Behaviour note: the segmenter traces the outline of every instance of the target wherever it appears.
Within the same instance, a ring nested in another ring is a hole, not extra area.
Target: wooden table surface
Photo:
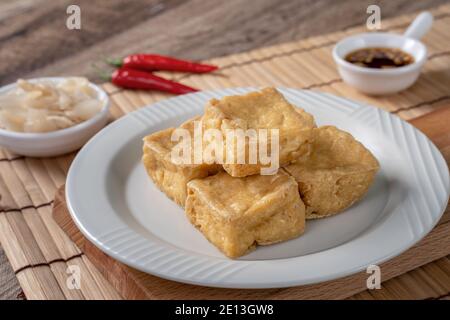
[[[21,77],[64,75],[84,75],[95,81],[100,81],[97,68],[107,68],[102,62],[106,57],[120,57],[128,53],[142,51],[173,55],[178,57],[201,60],[243,51],[339,30],[364,23],[367,17],[366,9],[369,4],[378,4],[381,8],[382,19],[434,7],[449,1],[443,0],[412,1],[406,0],[381,1],[367,0],[348,0],[344,1],[322,0],[255,0],[251,1],[245,0],[136,0],[132,1],[70,0],[51,1],[47,0],[1,0],[0,6],[0,84],[10,83]],[[22,299],[23,295],[5,256],[0,246],[0,299]],[[81,9],[81,30],[68,30],[65,25],[67,17],[66,9],[69,4],[78,4]]]

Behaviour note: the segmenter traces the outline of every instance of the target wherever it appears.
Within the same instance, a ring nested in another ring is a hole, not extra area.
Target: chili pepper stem
[[[99,78],[103,80],[108,82],[111,81],[112,77],[110,73],[109,72],[102,69],[94,62],[92,64],[91,62],[91,67],[95,70],[98,75]]]
[[[113,79],[112,78],[111,75],[106,72],[101,72],[100,74],[99,72],[99,77],[103,80],[109,82]]]
[[[118,58],[108,58],[107,60],[106,58],[106,63],[119,68],[120,67],[123,65],[122,59]]]

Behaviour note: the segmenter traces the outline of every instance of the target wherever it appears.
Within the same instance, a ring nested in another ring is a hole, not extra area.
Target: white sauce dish
[[[359,34],[345,38],[337,43],[334,48],[332,53],[340,75],[345,82],[362,92],[373,95],[392,94],[408,88],[416,81],[427,58],[427,50],[425,45],[418,40],[431,28],[433,20],[432,15],[427,12],[423,12],[416,18],[403,35],[391,33],[386,33],[376,32]],[[392,48],[399,49],[410,55],[414,58],[414,62],[408,65],[400,67],[385,69],[377,69],[365,67],[353,64],[344,59],[350,53],[363,48]]]

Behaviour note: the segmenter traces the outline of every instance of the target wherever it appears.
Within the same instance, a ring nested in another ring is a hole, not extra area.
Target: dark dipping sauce
[[[351,52],[344,57],[346,61],[359,66],[370,68],[382,69],[402,67],[410,64],[414,62],[414,58],[409,54],[399,49],[394,48],[376,47],[370,47],[366,48],[360,49]]]

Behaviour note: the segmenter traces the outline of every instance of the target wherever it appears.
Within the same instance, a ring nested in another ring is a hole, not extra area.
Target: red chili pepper
[[[172,71],[196,73],[207,73],[218,69],[217,66],[198,63],[195,62],[177,59],[170,57],[151,54],[132,54],[120,60],[108,60],[109,63],[118,67],[123,67],[151,71],[161,70],[159,71]]]
[[[131,89],[141,89],[148,90],[148,89],[168,92],[176,94],[182,94],[199,91],[197,89],[189,87],[179,83],[160,77],[148,72],[133,69],[125,68],[119,68],[113,72],[111,78],[111,82],[116,85],[120,87]]]

